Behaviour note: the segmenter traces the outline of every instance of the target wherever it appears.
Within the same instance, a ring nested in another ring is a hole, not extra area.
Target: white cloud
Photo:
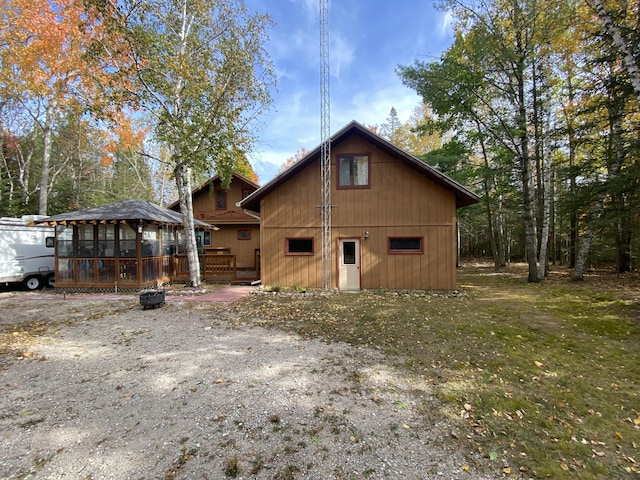
[[[330,75],[337,77],[339,76],[343,68],[347,68],[354,62],[354,48],[345,37],[337,34],[331,35],[330,58]],[[318,57],[319,55],[319,49],[318,51]]]
[[[438,14],[439,20],[438,33],[440,38],[446,37],[452,34],[452,27],[454,18],[452,10],[448,10],[445,12],[441,12]]]

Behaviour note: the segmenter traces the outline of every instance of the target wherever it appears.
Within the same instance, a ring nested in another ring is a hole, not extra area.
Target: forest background
[[[569,266],[578,280],[589,266],[611,267],[620,272],[636,269],[639,255],[639,192],[640,3],[617,0],[514,0],[442,1],[437,4],[451,15],[456,39],[438,60],[398,66],[397,74],[424,99],[408,122],[400,122],[394,108],[382,123],[369,128],[481,195],[481,204],[459,210],[461,256],[493,258],[496,270],[513,261],[528,261],[528,281],[542,280],[551,264]],[[187,172],[195,186],[217,172],[227,179],[231,169],[254,178],[247,155],[258,134],[259,113],[269,105],[268,89],[274,84],[268,53],[260,49],[268,33],[269,17],[249,13],[241,0],[196,0],[188,16],[180,16],[188,4],[183,0],[157,0],[144,2],[149,8],[143,15],[130,9],[138,3],[95,0],[3,0],[0,27],[0,134],[0,215],[54,214],[136,197],[165,205],[178,198],[175,174],[184,175],[175,153],[192,148],[187,142],[176,142],[176,118],[182,122],[179,133],[193,136],[195,126],[214,125]],[[198,48],[186,41],[185,26],[202,25],[206,17],[215,20],[200,32],[214,32],[222,25],[236,25],[242,34],[215,45],[218,63],[201,67],[197,84],[205,84],[212,103],[198,104],[202,91],[183,98],[176,96],[171,109],[161,102],[186,87],[199,66],[185,50]],[[143,90],[159,78],[158,71],[171,71],[175,51],[188,60],[164,78],[166,90],[152,100]],[[307,152],[303,147],[283,165],[293,163]],[[231,78],[241,78],[243,84],[230,88]],[[166,118],[180,107],[186,115]],[[179,33],[172,41],[164,29]]]

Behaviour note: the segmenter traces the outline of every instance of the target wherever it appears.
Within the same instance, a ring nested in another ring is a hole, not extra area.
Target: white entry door
[[[340,257],[339,280],[339,289],[347,291],[349,290],[354,291],[360,290],[360,239],[340,239]]]

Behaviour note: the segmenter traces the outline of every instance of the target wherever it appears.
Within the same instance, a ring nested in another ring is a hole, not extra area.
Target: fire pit
[[[164,290],[154,290],[152,291],[147,291],[140,293],[140,303],[143,307],[143,311],[149,308],[156,308],[162,306],[165,302],[165,294]]]

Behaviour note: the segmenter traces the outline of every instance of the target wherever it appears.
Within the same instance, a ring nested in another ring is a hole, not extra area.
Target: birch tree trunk
[[[175,177],[178,190],[180,207],[185,237],[187,256],[190,276],[188,285],[196,288],[201,285],[200,272],[200,266],[195,235],[195,231],[191,192],[191,169],[180,162],[176,167],[175,172]]]
[[[174,145],[172,149],[173,157],[176,161],[175,176],[179,199],[185,237],[190,279],[188,285],[192,287],[197,287],[201,286],[200,269],[195,231],[191,192],[191,166],[182,158],[185,153]],[[194,16],[188,12],[188,2],[183,0],[180,6],[180,16],[181,26],[179,34],[179,45],[178,52],[180,56],[184,56],[187,50],[187,45]],[[182,91],[185,83],[183,77],[178,77],[174,87],[172,107],[172,114],[176,119],[183,115],[182,108]]]
[[[517,58],[514,69],[515,79],[517,83],[517,109],[516,124],[519,131],[519,156],[521,172],[523,203],[523,216],[525,224],[525,246],[528,265],[528,282],[538,282],[537,255],[537,241],[536,222],[534,213],[535,199],[532,178],[532,172],[531,159],[529,153],[529,126],[527,120],[527,100],[525,84],[525,43],[524,34],[519,25],[521,12],[518,3],[514,1],[514,21],[516,46],[515,51]]]
[[[611,16],[605,7],[602,0],[590,0],[598,16],[603,23],[607,32],[612,39],[616,47],[619,51],[622,57],[623,62],[638,102],[640,103],[640,71],[634,53],[628,46],[631,42],[624,39],[621,30],[614,22]]]
[[[552,163],[550,139],[550,121],[547,119],[543,144],[544,151],[543,176],[543,191],[542,214],[542,226],[540,252],[538,275],[541,280],[546,276],[547,253],[549,240],[551,185],[551,173]]]
[[[581,240],[579,249],[576,258],[576,264],[571,277],[574,280],[583,280],[587,265],[588,256],[591,248],[594,232],[594,223],[601,215],[604,208],[605,199],[609,194],[609,190],[603,187],[598,196],[594,209]],[[609,183],[619,175],[625,157],[624,148],[622,144],[622,120],[618,113],[615,118],[611,134],[613,136],[616,152],[616,157],[614,163],[608,170],[607,183]]]
[[[43,154],[39,187],[39,215],[47,215],[48,201],[49,173],[49,168],[51,156],[52,144],[52,135],[54,115],[56,104],[55,100],[51,100],[47,106],[45,116],[45,121],[43,127]]]
[[[490,246],[494,263],[494,271],[498,272],[501,268],[502,264],[498,248],[497,235],[497,228],[492,209],[492,202],[489,201],[490,193],[489,179],[486,174],[483,177],[483,188],[485,196],[484,200],[486,208],[487,222],[489,229],[489,234]],[[481,135],[480,140],[480,144],[486,173],[490,171],[489,164],[489,160],[485,145],[484,139]],[[478,121],[476,124],[479,132],[481,127]]]

